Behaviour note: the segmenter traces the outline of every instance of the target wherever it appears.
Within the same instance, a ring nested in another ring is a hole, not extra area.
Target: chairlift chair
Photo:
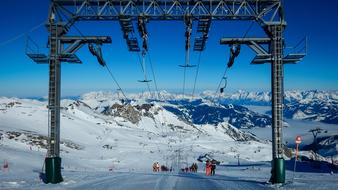
[[[185,37],[186,38],[185,43],[186,57],[185,64],[183,65],[179,65],[179,67],[188,68],[196,67],[196,65],[192,65],[189,63],[190,57],[189,58],[190,46],[190,41],[192,29],[192,19],[191,15],[187,14],[184,17],[184,21],[186,26]]]
[[[91,42],[89,45],[88,43],[88,48],[91,54],[96,57],[98,62],[101,66],[105,66],[106,64],[102,56],[101,45],[99,44],[97,44],[95,48],[94,46]]]
[[[222,94],[226,88],[227,86],[227,77],[225,76],[221,78],[223,79],[221,80],[224,80],[224,86],[220,88],[220,93]]]
[[[230,55],[229,60],[227,66],[228,68],[232,67],[233,63],[234,65],[235,58],[239,55],[241,46],[239,45],[241,44],[232,44],[230,47]]]
[[[144,76],[144,79],[142,80],[138,80],[138,82],[144,83],[148,83],[152,81],[152,80],[147,79],[146,67],[145,62],[145,56],[147,52],[144,48],[142,51],[142,60],[141,64]]]
[[[153,80],[149,80],[143,79],[145,80],[138,80],[138,82],[145,83],[151,82]]]
[[[196,65],[186,64],[182,65],[179,65],[179,67],[188,68],[196,67]]]

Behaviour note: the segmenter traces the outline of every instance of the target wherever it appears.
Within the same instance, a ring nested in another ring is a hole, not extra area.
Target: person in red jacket
[[[6,159],[5,161],[4,159],[3,169],[4,173],[6,170],[8,173],[9,169],[9,164]]]
[[[211,175],[211,168],[212,166],[210,161],[208,159],[206,162],[206,175],[209,176]]]

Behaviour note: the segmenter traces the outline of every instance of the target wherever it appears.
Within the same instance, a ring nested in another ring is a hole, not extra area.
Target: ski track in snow
[[[254,169],[249,169],[245,166],[232,168],[232,167],[221,167],[220,173],[213,176],[206,176],[202,173],[155,173],[133,172],[92,172],[70,171],[64,171],[64,182],[57,184],[44,184],[38,180],[26,179],[34,177],[31,175],[24,180],[14,181],[4,181],[0,182],[0,189],[50,189],[57,190],[61,189],[82,190],[104,190],[108,189],[117,190],[201,190],[241,190],[278,189],[335,189],[338,179],[336,175],[309,173],[296,173],[296,177],[293,182],[291,178],[292,174],[289,170],[287,174],[286,184],[280,186],[268,184],[265,177],[269,168],[265,166],[259,169],[259,173]],[[225,172],[230,175],[224,175]]]
[[[219,175],[213,176],[205,176],[201,173],[181,173],[179,174],[163,173],[107,173],[107,172],[90,176],[87,176],[82,173],[75,172],[73,177],[78,179],[69,179],[65,178],[65,181],[60,184],[55,185],[51,184],[46,185],[40,182],[33,184],[25,184],[25,186],[19,182],[4,182],[0,183],[1,189],[20,189],[24,187],[24,189],[79,189],[83,190],[90,189],[102,190],[106,189],[123,190],[176,190],[203,190],[210,189],[214,190],[235,189],[264,189],[268,188],[258,181],[242,180],[237,178]]]

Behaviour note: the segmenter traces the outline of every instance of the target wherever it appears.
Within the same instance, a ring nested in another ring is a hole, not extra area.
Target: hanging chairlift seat
[[[238,44],[233,44],[230,48],[230,55],[229,60],[227,66],[228,68],[232,67],[232,66],[234,63],[236,57],[238,57],[238,54],[239,56],[241,46]]]
[[[100,45],[97,45],[96,48],[92,45],[94,44],[88,44],[88,47],[91,54],[96,57],[98,62],[101,66],[105,66],[106,65],[104,60],[102,56],[102,53]]]
[[[231,56],[236,57],[239,55],[241,47],[240,44],[233,44],[230,49]]]
[[[227,86],[227,78],[228,77],[224,76],[223,75],[222,80],[224,80],[224,82],[225,82],[223,87],[220,88],[220,93],[223,93],[225,89]]]
[[[188,20],[185,20],[187,28],[186,26],[185,38],[186,37],[185,45],[186,55],[186,60],[185,64],[183,65],[179,65],[179,67],[188,68],[196,67],[196,65],[192,65],[188,63],[190,62],[188,61],[187,60],[189,60],[190,42],[191,33],[191,29],[192,21],[190,18],[191,17],[186,16],[188,17],[184,18]]]
[[[152,80],[138,80],[138,82],[145,83],[152,82]]]
[[[179,67],[187,68],[191,68],[196,67],[196,65],[186,64],[184,65],[179,65]]]

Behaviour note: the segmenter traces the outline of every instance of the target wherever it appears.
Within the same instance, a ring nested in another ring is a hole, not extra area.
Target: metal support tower
[[[61,63],[59,59],[60,49],[60,38],[63,32],[63,25],[55,22],[51,17],[48,27],[49,33],[50,34],[49,39],[50,52],[49,65],[49,83],[48,106],[49,133],[48,144],[48,151],[47,156],[45,159],[46,173],[46,177],[52,182],[57,183],[63,181],[61,174],[61,159],[59,154],[60,152],[60,103],[61,89],[60,91],[61,83]],[[56,172],[50,172],[54,170]]]
[[[270,51],[271,55],[271,80],[272,102],[272,164],[272,175],[270,181],[278,183],[285,183],[285,172],[283,156],[282,127],[283,129],[283,95],[284,97],[283,80],[284,77],[283,72],[283,48],[282,33],[284,29],[283,23],[276,23],[278,24],[267,25],[268,34],[271,39]]]
[[[61,82],[61,62],[76,63],[82,63],[81,61],[74,53],[87,43],[89,44],[94,43],[98,44],[111,43],[110,37],[102,36],[65,36],[67,31],[64,26],[64,22],[56,21],[53,7],[50,11],[50,17],[47,26],[49,34],[48,46],[50,50],[48,56],[40,53],[27,53],[27,56],[37,63],[44,63],[49,64],[49,77],[48,110],[48,147],[47,156],[45,159],[45,171],[47,182],[54,183],[58,183],[63,181],[61,173],[60,141],[60,112]],[[96,55],[98,59],[103,61],[102,55]],[[99,62],[104,67],[104,63]]]
[[[288,63],[295,63],[301,60],[305,55],[296,53],[283,56],[283,39],[282,35],[285,25],[283,10],[281,0],[136,0],[51,0],[48,28],[49,34],[49,56],[39,53],[27,53],[27,55],[37,63],[49,63],[49,98],[48,102],[49,118],[49,127],[48,156],[46,159],[46,172],[48,181],[54,183],[58,183],[62,181],[61,171],[60,144],[60,96],[61,62],[76,63],[82,63],[74,53],[86,43],[95,43],[100,45],[104,43],[112,43],[109,37],[94,37],[65,36],[76,22],[91,21],[119,21],[130,51],[140,51],[137,41],[128,35],[132,30],[133,22],[141,16],[150,21],[157,20],[183,20],[186,15],[191,16],[192,20],[198,20],[201,25],[207,23],[203,30],[204,34],[202,39],[197,40],[196,50],[201,51],[204,49],[206,40],[208,36],[208,31],[212,20],[235,20],[239,21],[244,20],[252,20],[258,23],[265,31],[268,37],[258,38],[226,38],[221,40],[221,44],[246,44],[257,53],[251,64],[271,63],[272,112],[273,146],[272,183],[284,183],[283,150],[282,146],[283,106],[283,64]],[[264,48],[262,45],[268,45],[269,49]],[[205,21],[206,17],[211,20]],[[69,46],[64,48],[65,43]]]
[[[248,37],[244,38],[221,38],[220,44],[232,45],[235,44],[246,44],[257,54],[251,63],[256,64],[271,63],[271,80],[272,102],[272,169],[270,182],[275,183],[285,183],[285,171],[283,155],[282,128],[283,130],[283,101],[284,93],[283,80],[284,76],[283,69],[284,64],[290,63],[292,64],[301,61],[305,55],[305,53],[291,54],[284,56],[283,53],[284,48],[283,45],[284,44],[283,31],[286,25],[284,22],[266,22],[263,28],[268,36],[268,38],[252,38]],[[263,47],[267,44],[268,48]]]

